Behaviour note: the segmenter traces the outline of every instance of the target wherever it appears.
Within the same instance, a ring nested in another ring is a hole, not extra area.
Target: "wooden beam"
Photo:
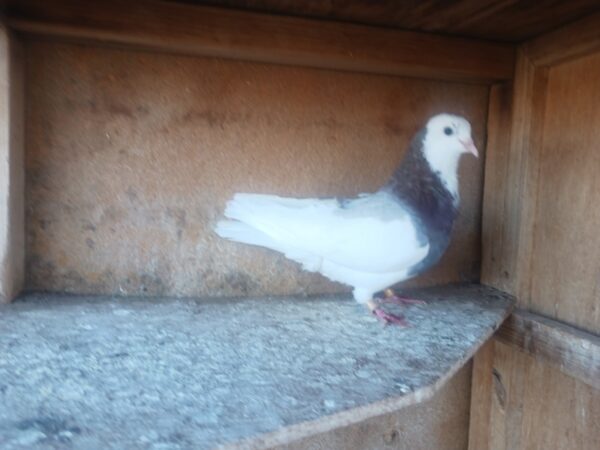
[[[534,65],[539,66],[552,66],[571,59],[584,56],[600,49],[600,13],[596,13],[576,22],[572,23],[557,30],[543,35],[526,43],[523,47],[525,52]]]
[[[492,399],[494,388],[494,341],[492,338],[482,346],[473,359],[473,364],[471,390],[471,399],[470,416],[468,450],[489,450],[491,447],[489,438],[490,434]]]
[[[445,37],[430,34],[261,14],[148,0],[130,2],[119,0],[92,1],[88,0],[20,0],[11,2],[6,12],[9,26],[22,32],[136,46],[165,51],[272,63],[381,74],[413,76],[436,79],[485,82],[511,79],[513,74],[514,46],[461,38]]]
[[[542,143],[542,135],[547,89],[548,69],[535,67],[524,53],[519,50],[516,72],[518,79],[514,83],[509,165],[506,180],[508,196],[505,200],[510,211],[510,230],[505,242],[512,258],[513,268],[510,276],[515,282],[515,291],[509,292],[517,297],[518,306],[529,305],[531,298],[531,266],[533,251],[533,237],[537,196],[538,180]]]
[[[527,307],[530,297],[530,274],[536,194],[547,79],[547,69],[534,66],[525,53],[519,49],[516,60],[515,77],[511,92],[506,88],[495,87],[491,93],[488,152],[486,158],[486,176],[484,190],[483,243],[482,282],[514,295],[518,300],[518,306]],[[512,95],[512,102],[500,96]]]
[[[582,381],[596,389],[600,389],[600,337],[545,317],[523,311],[516,311],[507,319],[496,334],[497,339],[532,355],[537,358],[558,367],[560,371]]]
[[[24,111],[24,57],[21,44],[6,27],[0,24],[0,303],[11,302],[22,288],[25,276],[25,210],[24,135],[25,116]]]
[[[510,206],[506,204],[505,192],[507,188],[506,183],[508,172],[511,120],[511,101],[512,89],[507,83],[494,85],[490,89],[488,109],[487,136],[482,214],[482,255],[481,282],[509,293],[512,289],[512,281],[507,275],[512,268],[510,259],[506,253],[505,237],[504,233],[506,229],[504,224],[507,219],[507,212]]]

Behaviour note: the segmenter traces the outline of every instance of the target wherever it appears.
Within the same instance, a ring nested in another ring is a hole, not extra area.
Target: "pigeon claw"
[[[392,314],[385,311],[381,307],[377,307],[372,310],[372,314],[379,320],[385,324],[383,325],[397,325],[402,327],[406,327],[410,326],[404,317],[404,316]]]
[[[428,304],[422,300],[398,296],[390,289],[386,289],[384,292],[385,299],[381,300],[385,303],[390,303],[404,305],[423,305]]]

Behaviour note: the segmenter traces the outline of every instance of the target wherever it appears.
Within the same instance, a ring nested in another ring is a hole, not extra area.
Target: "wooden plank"
[[[471,394],[470,420],[469,429],[469,450],[491,450],[489,437],[490,433],[492,400],[494,389],[494,375],[493,371],[494,355],[494,340],[492,339],[482,346],[473,359]]]
[[[221,0],[209,2],[198,0],[170,0],[189,3],[211,3],[232,8],[260,11],[272,14],[300,16],[397,28],[407,30],[417,30],[455,35],[477,37],[490,40],[521,42],[557,28],[598,10],[598,0],[573,0],[569,1],[541,0],[527,2],[516,0],[428,0],[411,1],[385,0],[306,1],[288,0]]]
[[[24,58],[21,44],[4,25],[0,25],[0,303],[11,301],[23,287],[25,272],[25,246],[24,153],[24,81],[23,64]]]
[[[599,19],[595,15],[571,27],[533,41],[518,51],[514,87],[508,162],[493,156],[486,170],[486,196],[496,202],[489,205],[489,220],[484,216],[484,244],[497,236],[501,240],[484,253],[482,281],[505,289],[514,294],[522,308],[547,315],[591,331],[591,333],[528,313],[517,313],[505,323],[496,340],[493,364],[495,376],[495,394],[492,400],[487,448],[502,449],[600,449],[600,365],[598,329],[600,322],[597,299],[600,286],[600,242],[597,238],[600,216],[596,206],[600,198],[600,181],[596,173],[600,162],[596,143],[600,138],[596,124],[600,121],[600,81],[600,54],[588,54],[598,49]],[[475,403],[487,401],[486,397],[475,390]],[[504,174],[504,186],[494,181],[501,177],[494,170]],[[476,442],[485,442],[484,438],[475,434]],[[491,104],[490,112],[501,109]]]
[[[509,175],[508,170],[511,117],[511,88],[506,85],[495,85],[491,87],[490,94],[487,125],[487,137],[482,218],[482,257],[481,282],[505,291],[511,291],[511,279],[505,275],[509,272],[504,265],[509,261],[505,252],[505,231],[504,227],[507,207],[505,199],[506,179]]]
[[[498,450],[539,449],[568,450],[595,450],[600,447],[600,391],[583,382],[569,376],[542,360],[496,340],[494,365],[496,385],[492,403],[490,442],[490,448]]]
[[[521,424],[522,431],[521,448],[525,449],[538,448],[536,449],[597,450],[600,446],[600,391],[562,373],[551,366],[527,357],[526,361],[527,367],[523,381],[525,387],[523,395],[523,410]]]
[[[485,228],[486,243],[494,239],[492,250],[486,250],[482,275],[482,281],[514,294],[520,302],[527,302],[528,298],[532,247],[532,236],[535,207],[541,131],[547,74],[545,69],[536,68],[522,51],[518,51],[509,127],[505,104],[498,99],[491,105],[492,119],[491,126],[499,130],[492,133],[491,149],[492,155],[486,166],[486,174],[492,175],[485,187],[488,203],[484,224]],[[507,152],[506,156],[497,153]],[[505,142],[509,143],[507,150]]]
[[[523,412],[524,372],[526,365],[526,355],[516,352],[515,358],[512,349],[496,341],[494,345],[495,352],[493,366],[493,392],[491,406],[489,431],[490,430],[488,447],[495,450],[515,450],[520,449],[521,433],[521,428],[520,424]]]
[[[542,133],[547,80],[547,70],[533,67],[535,66],[522,54],[521,59],[521,81],[515,83],[515,93],[511,132],[511,157],[509,168],[512,179],[506,180],[510,194],[506,200],[515,202],[510,206],[512,223],[517,231],[517,239],[510,242],[509,246],[513,260],[513,270],[511,277],[516,281],[514,294],[518,299],[518,304],[526,304],[530,298],[529,294],[531,278],[530,274],[533,250],[534,220],[536,211],[538,176],[540,160]]]
[[[600,240],[597,233],[600,228],[600,178],[597,173],[600,168],[600,153],[597,148],[600,137],[600,52],[549,68],[548,84],[538,180],[536,190],[535,233],[531,236],[533,243],[529,310],[557,319],[596,334],[600,333]]]
[[[505,343],[516,347],[544,361],[557,367],[563,372],[588,384],[596,389],[600,389],[600,337],[550,319],[534,314],[523,311],[515,311],[504,323],[496,335],[497,339]]]
[[[557,30],[543,35],[531,41],[524,45],[524,50],[535,66],[548,66],[560,64],[562,62],[584,56],[600,49],[600,12],[591,15],[561,28]]]
[[[275,16],[148,0],[132,2],[116,0],[97,1],[64,0],[49,2],[45,0],[23,0],[11,5],[8,11],[8,24],[18,30],[31,33],[139,46],[167,51],[264,62],[363,72],[471,81],[507,80],[513,76],[514,46],[474,40],[437,36],[429,34],[294,18]]]

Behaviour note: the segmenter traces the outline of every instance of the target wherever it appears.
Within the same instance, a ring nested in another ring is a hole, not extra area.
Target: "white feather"
[[[221,236],[231,240],[264,247],[283,253],[289,258],[300,263],[305,270],[319,272],[331,279],[353,286],[355,300],[366,303],[374,293],[411,276],[413,267],[425,259],[429,251],[429,243],[423,232],[418,232],[414,218],[399,199],[382,190],[374,194],[361,194],[357,198],[340,202],[335,199],[297,199],[255,194],[236,194],[228,204],[224,214],[229,220],[218,222],[216,232]],[[466,153],[479,154],[472,140],[470,124],[464,118],[449,114],[438,114],[428,121],[421,149],[431,171],[438,174],[442,182],[454,198],[455,207],[459,201],[457,171],[460,155]]]
[[[427,256],[428,245],[419,242],[416,229],[410,215],[401,204],[387,193],[380,192],[372,195],[363,195],[342,205],[336,199],[292,199],[269,195],[249,194],[236,194],[226,207],[225,216],[232,220],[218,222],[216,232],[222,237],[239,242],[266,247],[283,253],[289,258],[300,263],[306,270],[319,272],[331,279],[353,286],[357,301],[368,301],[374,293],[406,278],[410,268]]]

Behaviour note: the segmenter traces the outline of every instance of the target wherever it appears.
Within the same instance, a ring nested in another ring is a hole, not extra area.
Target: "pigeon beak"
[[[460,140],[461,143],[464,147],[467,152],[472,154],[476,157],[480,156],[476,147],[473,142],[473,140],[469,138],[467,141]]]

